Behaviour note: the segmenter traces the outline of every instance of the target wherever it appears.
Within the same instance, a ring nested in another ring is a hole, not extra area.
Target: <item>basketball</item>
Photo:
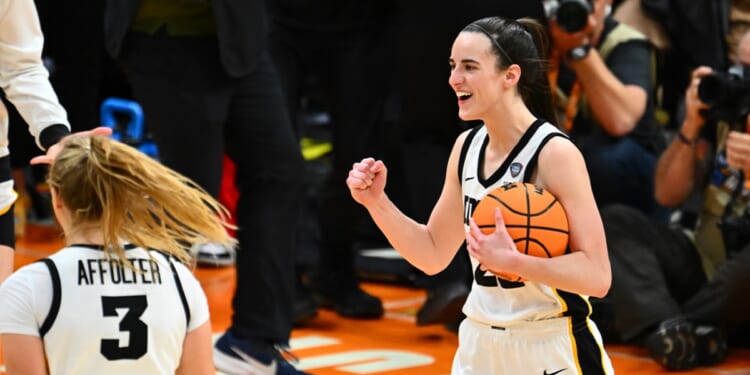
[[[553,195],[543,188],[528,183],[512,182],[497,188],[485,196],[477,205],[472,216],[482,232],[489,235],[495,231],[494,209],[499,206],[507,229],[516,246],[518,251],[528,255],[540,257],[554,257],[564,254],[568,247],[568,220],[563,207]],[[524,280],[516,275],[499,271],[496,275],[507,280],[520,282]]]

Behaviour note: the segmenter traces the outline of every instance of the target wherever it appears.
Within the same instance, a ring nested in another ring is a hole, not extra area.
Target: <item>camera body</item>
[[[556,19],[561,28],[566,32],[571,33],[577,32],[582,30],[587,26],[589,16],[593,11],[593,0],[543,0],[544,11],[547,19]]]
[[[741,66],[733,66],[726,72],[721,72],[715,71],[708,75],[701,78],[698,88],[698,97],[710,107],[702,111],[704,118],[708,121],[725,121],[731,124],[737,122],[744,122],[745,117],[750,113],[750,68],[746,68]]]

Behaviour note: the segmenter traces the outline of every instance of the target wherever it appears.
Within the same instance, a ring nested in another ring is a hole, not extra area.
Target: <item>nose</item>
[[[448,82],[451,87],[455,89],[463,80],[463,76],[462,75],[459,71],[459,69],[455,68],[456,69],[452,69],[449,78]]]

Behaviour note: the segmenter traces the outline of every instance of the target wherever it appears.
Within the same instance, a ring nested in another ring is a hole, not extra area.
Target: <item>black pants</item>
[[[324,289],[347,287],[356,285],[354,249],[358,234],[366,215],[366,210],[352,199],[345,182],[352,164],[368,156],[384,158],[382,153],[385,128],[384,110],[391,83],[384,57],[388,55],[390,29],[385,25],[369,29],[331,32],[291,28],[280,24],[272,24],[269,48],[278,70],[287,99],[290,113],[297,114],[300,100],[306,92],[306,82],[312,77],[316,78],[317,88],[331,117],[332,155],[331,169],[320,192],[320,208],[318,217],[320,230],[316,278]],[[305,129],[299,129],[299,134],[304,134]]]
[[[622,339],[629,341],[639,338],[663,320],[681,315],[698,324],[707,324],[728,327],[730,332],[747,332],[750,321],[750,305],[747,301],[747,293],[750,283],[750,247],[746,247],[717,269],[712,279],[707,281],[697,251],[691,241],[681,230],[654,221],[635,209],[621,205],[612,205],[604,208],[602,212],[613,275],[612,285],[607,299],[613,303],[616,327]]]
[[[215,197],[218,193],[222,175],[222,158],[225,152],[236,163],[236,183],[239,194],[237,216],[239,247],[237,257],[237,286],[233,301],[232,329],[243,337],[282,344],[287,342],[291,329],[294,235],[302,199],[301,175],[303,166],[302,157],[287,114],[280,84],[269,56],[264,54],[251,74],[236,78],[229,77],[221,66],[216,38],[152,36],[134,34],[126,39],[122,60],[133,88],[134,95],[143,107],[145,115],[145,127],[153,134],[163,163],[190,177]]]

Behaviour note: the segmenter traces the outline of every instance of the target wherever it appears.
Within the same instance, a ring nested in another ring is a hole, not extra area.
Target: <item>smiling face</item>
[[[450,60],[451,73],[449,79],[449,83],[457,96],[459,111],[458,116],[465,121],[482,119],[487,115],[488,111],[498,103],[503,91],[502,84],[502,71],[498,70],[498,63],[496,55],[492,52],[492,45],[487,36],[481,33],[464,31],[459,34],[452,46]]]

